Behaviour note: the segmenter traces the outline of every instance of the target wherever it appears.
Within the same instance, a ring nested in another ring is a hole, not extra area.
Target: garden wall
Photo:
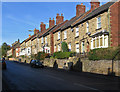
[[[63,68],[64,64],[64,63],[69,62],[73,62],[73,69],[78,71],[87,72],[100,74],[109,75],[107,74],[112,72],[112,60],[101,60],[95,61],[89,60],[85,58],[84,59],[80,59],[80,60],[79,62],[79,58],[74,57],[70,57],[69,59],[52,59],[47,58],[43,61],[44,63],[44,65],[51,67],[53,67],[53,65],[55,61],[56,60],[57,64],[58,64],[58,68]],[[118,61],[114,61],[113,66],[113,73],[114,71],[116,76],[120,76],[120,60]]]

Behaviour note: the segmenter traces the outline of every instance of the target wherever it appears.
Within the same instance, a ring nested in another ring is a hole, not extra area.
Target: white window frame
[[[64,39],[67,39],[67,31],[64,31]]]
[[[60,40],[60,32],[58,32],[58,40]]]
[[[76,53],[79,53],[79,43],[76,43]]]
[[[86,33],[90,32],[89,31],[89,24],[90,23],[86,22]]]
[[[57,52],[57,48],[55,44],[54,49],[54,51]]]
[[[79,35],[79,27],[76,27],[76,37],[80,36]]]
[[[103,34],[103,35],[99,36],[98,37],[92,38],[92,40],[91,40],[91,49],[95,49],[95,48],[107,48],[108,47],[108,35],[105,35]],[[97,47],[97,41],[96,40],[98,38],[99,39],[99,46]],[[102,46],[100,46],[100,44],[101,44],[100,41],[101,38],[102,38]],[[94,43],[93,43],[93,40],[95,40],[95,47],[93,47],[93,45]],[[106,38],[106,39],[105,39]],[[105,41],[106,40],[106,41]]]
[[[41,41],[42,45],[44,40],[42,36]]]
[[[58,51],[60,51],[60,44],[58,44]]]
[[[97,29],[101,28],[101,16],[100,16],[98,17],[97,18]],[[99,20],[99,18],[100,18],[100,19]]]
[[[45,42],[47,45],[47,37],[45,37]]]
[[[71,43],[68,44],[69,47],[69,51],[71,51]]]

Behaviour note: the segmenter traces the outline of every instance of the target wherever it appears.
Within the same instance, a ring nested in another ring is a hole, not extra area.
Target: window
[[[55,44],[54,49],[54,51],[57,52],[57,49]]]
[[[58,51],[60,51],[60,44],[58,44]]]
[[[103,33],[103,35],[93,38],[92,37],[91,44],[91,49],[100,48],[104,48],[108,47],[108,35],[104,35]]]
[[[60,32],[58,32],[58,41],[60,38]]]
[[[86,30],[87,34],[89,31],[89,23],[87,21],[86,26],[86,28],[87,32]]]
[[[108,47],[108,35],[105,35],[104,38],[104,46],[107,47]]]
[[[64,39],[67,39],[67,31],[64,31]]]
[[[85,51],[85,42],[84,41],[80,44],[82,44],[81,48],[81,52],[84,53]]]
[[[76,43],[76,52],[79,53],[79,43]]]
[[[69,51],[71,51],[71,43],[69,43],[68,48],[69,46]]]
[[[45,37],[45,43],[47,43],[47,37]]]
[[[43,43],[43,38],[42,36],[41,43]]]
[[[79,29],[80,28],[76,27],[76,37],[80,36],[79,35]]]
[[[101,28],[101,17],[98,17],[97,20],[97,29]]]

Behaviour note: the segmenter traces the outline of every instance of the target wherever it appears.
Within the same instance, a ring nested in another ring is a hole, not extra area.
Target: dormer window
[[[100,15],[97,19],[97,29],[101,28],[101,18]]]
[[[76,37],[80,36],[79,35],[79,29],[80,28],[76,27]]]

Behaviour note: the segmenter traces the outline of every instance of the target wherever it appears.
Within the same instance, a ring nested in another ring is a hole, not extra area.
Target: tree
[[[4,42],[1,47],[0,49],[1,49],[0,53],[1,52],[3,53],[1,55],[6,57],[7,55],[7,51],[11,49],[10,45],[8,45],[8,44]]]
[[[64,52],[68,52],[69,51],[68,46],[66,42],[62,42],[62,51]]]

